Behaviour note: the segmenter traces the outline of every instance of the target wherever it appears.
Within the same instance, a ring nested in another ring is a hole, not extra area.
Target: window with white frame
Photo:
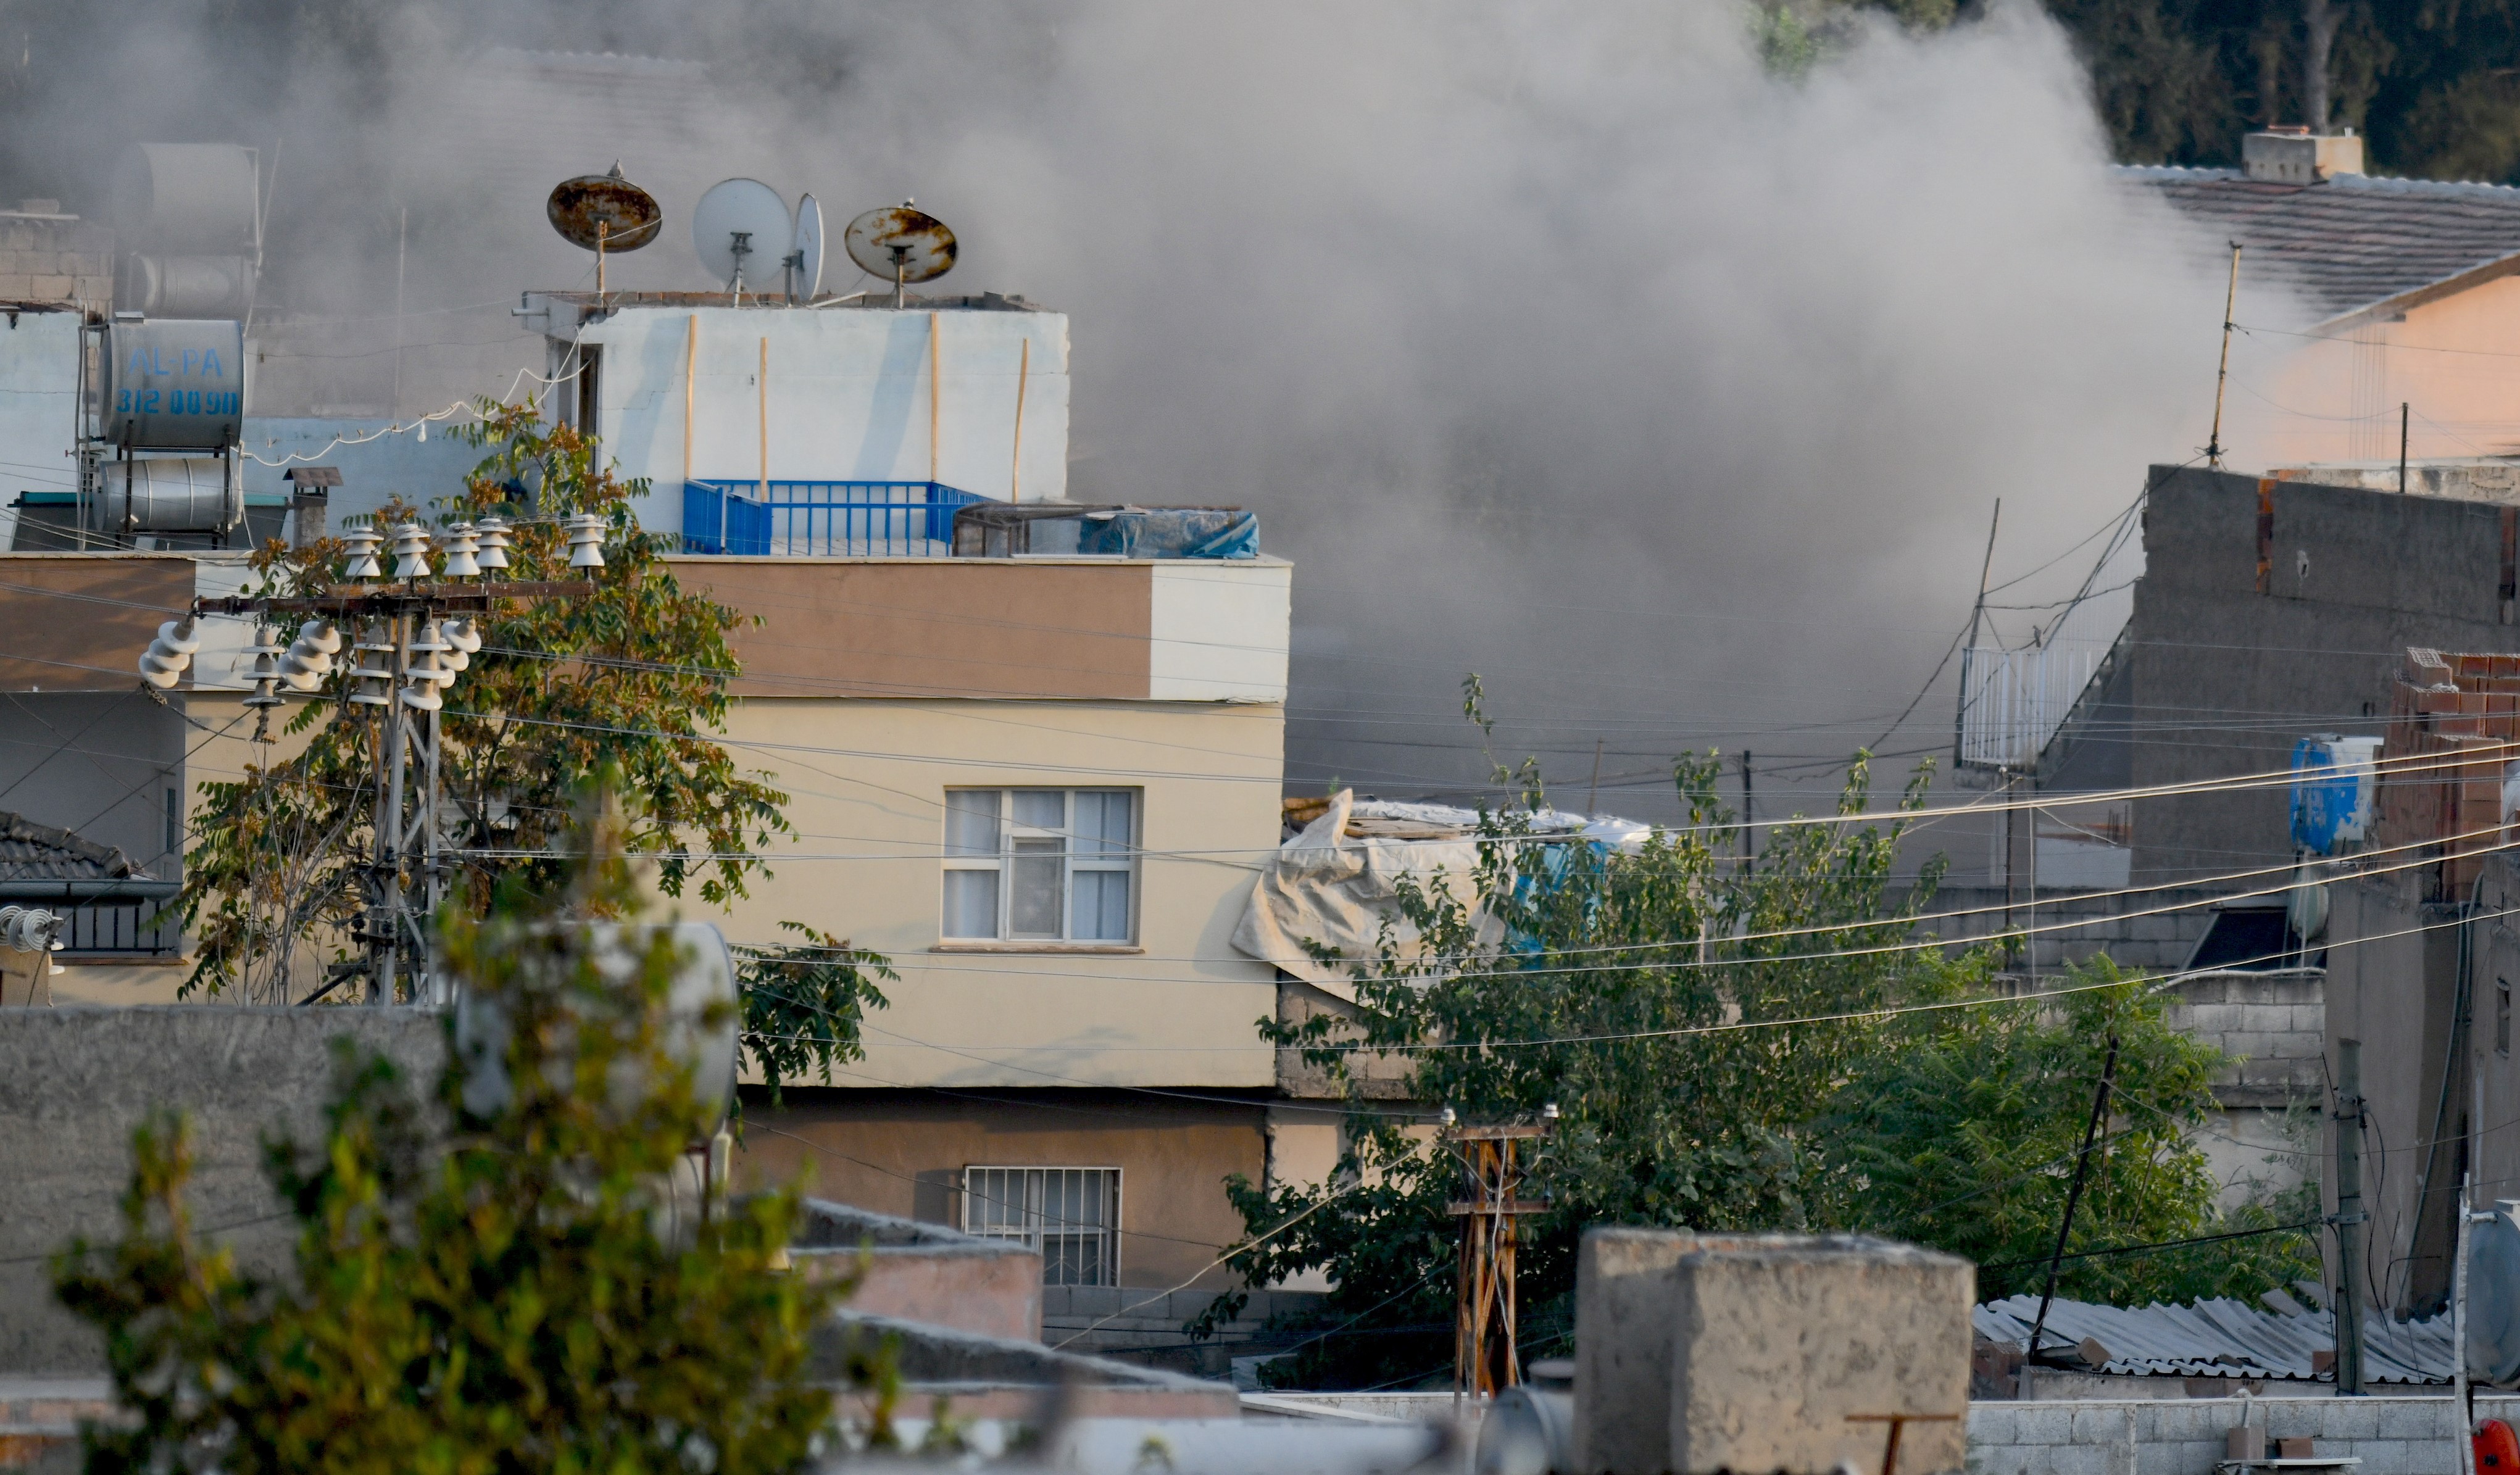
[[[972,1235],[1018,1240],[1042,1254],[1045,1285],[1116,1285],[1118,1281],[1120,1196],[1119,1168],[967,1166],[964,1172],[964,1228]]]
[[[1125,789],[977,788],[947,790],[942,935],[948,940],[1126,943],[1133,939],[1138,791]]]

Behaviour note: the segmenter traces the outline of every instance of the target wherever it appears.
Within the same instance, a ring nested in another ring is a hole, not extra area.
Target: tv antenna
[[[915,208],[915,201],[905,201],[901,206],[867,211],[851,221],[844,235],[844,246],[853,262],[869,274],[894,283],[894,308],[905,306],[905,286],[936,279],[952,269],[959,253],[955,234],[938,219]]]
[[[608,174],[577,176],[556,185],[547,200],[547,215],[556,232],[572,244],[597,252],[596,291],[600,296],[606,291],[606,259],[608,253],[636,250],[653,242],[660,231],[662,211],[652,194],[624,178],[617,159]]]
[[[729,283],[734,304],[740,306],[748,256],[758,252],[777,249],[776,243],[789,240],[794,226],[784,199],[774,189],[754,179],[740,177],[723,180],[704,193],[695,209],[693,224],[695,246],[701,264],[715,279]]]
[[[801,298],[810,301],[818,291],[825,255],[825,227],[820,204],[810,193],[799,199],[790,251],[783,263],[788,273],[788,293],[790,304]]]

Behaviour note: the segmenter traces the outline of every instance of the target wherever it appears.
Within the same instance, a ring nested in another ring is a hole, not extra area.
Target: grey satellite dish
[[[953,232],[936,218],[915,208],[915,202],[907,201],[900,206],[868,211],[852,220],[844,235],[844,246],[852,260],[864,271],[896,286],[895,306],[902,305],[904,286],[932,280],[950,271],[956,263],[959,246]]]
[[[740,296],[743,282],[758,282],[774,270],[791,246],[793,224],[785,201],[774,189],[756,180],[740,177],[721,181],[703,194],[695,210],[693,222],[695,248],[703,267],[716,280],[727,284]]]
[[[810,193],[801,198],[797,207],[793,238],[793,249],[788,259],[789,269],[793,274],[789,290],[792,300],[800,297],[809,300],[818,292],[825,255],[824,222],[820,204]]]
[[[2520,1384],[2520,1201],[2498,1200],[2492,1215],[2471,1226],[2466,1329],[2468,1365],[2472,1378],[2506,1389]]]

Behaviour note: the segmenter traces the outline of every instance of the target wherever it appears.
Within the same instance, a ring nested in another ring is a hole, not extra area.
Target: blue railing
[[[922,481],[728,481],[684,482],[682,545],[689,553],[805,557],[951,557],[954,517],[957,509],[993,500],[939,483]]]

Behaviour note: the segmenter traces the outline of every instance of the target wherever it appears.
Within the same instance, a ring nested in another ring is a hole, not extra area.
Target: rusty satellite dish
[[[900,305],[902,287],[932,280],[950,271],[956,263],[958,245],[953,232],[938,219],[915,208],[915,202],[907,201],[900,206],[867,211],[851,221],[844,234],[844,246],[852,261],[869,274],[896,285],[896,305]]]
[[[660,232],[662,210],[652,194],[624,178],[617,160],[608,174],[578,176],[556,185],[547,201],[547,215],[558,235],[582,248],[609,253],[636,250],[653,242]]]

